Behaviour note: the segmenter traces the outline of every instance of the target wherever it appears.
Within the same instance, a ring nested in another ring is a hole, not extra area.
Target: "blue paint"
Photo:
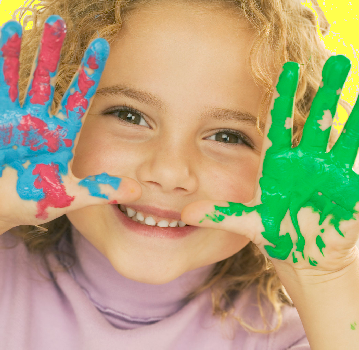
[[[68,174],[68,164],[72,160],[74,143],[76,137],[82,126],[82,116],[85,112],[85,108],[79,107],[72,111],[65,108],[72,93],[71,88],[80,93],[78,73],[62,100],[60,111],[66,117],[65,120],[49,115],[49,108],[52,102],[54,87],[51,88],[51,95],[49,101],[43,105],[30,103],[31,97],[27,96],[23,108],[19,105],[18,100],[13,103],[9,97],[8,86],[5,82],[3,69],[4,59],[0,56],[0,101],[1,105],[0,124],[0,176],[7,165],[17,170],[18,178],[16,189],[21,199],[38,201],[46,197],[42,189],[36,189],[33,184],[38,176],[33,175],[33,171],[38,164],[58,164],[60,176]],[[96,91],[109,54],[109,45],[105,39],[96,39],[91,43],[82,60],[81,67],[89,67],[88,62],[89,56],[95,56],[98,68],[93,70],[93,74],[85,75],[95,83],[87,92],[82,99],[88,104]],[[25,116],[37,118],[44,122],[47,126],[42,134],[38,132],[40,129],[28,131],[34,141],[32,146],[38,148],[35,150],[30,148],[29,138],[22,144],[24,140],[24,132],[18,129]],[[111,177],[106,174],[102,174],[94,177],[93,181],[84,179],[82,185],[89,188],[91,194],[97,197],[101,195],[98,189],[98,184],[107,183],[117,189],[121,181],[119,178]],[[22,28],[20,24],[14,21],[9,21],[1,29],[0,54],[2,46],[15,34],[22,35]],[[46,133],[54,133],[57,128],[59,142],[57,151],[52,151],[46,144]],[[52,25],[57,21],[64,21],[58,16],[50,16],[45,23]],[[12,136],[9,143],[4,141],[9,133],[5,130],[12,127]],[[31,161],[27,169],[22,165],[28,161]],[[65,144],[64,139],[71,140],[72,144]],[[56,71],[50,74],[51,78],[55,77]],[[31,91],[32,79],[29,89]]]
[[[102,174],[94,176],[90,176],[80,181],[78,185],[86,187],[88,188],[91,195],[97,197],[102,198],[109,199],[107,195],[106,194],[102,194],[100,188],[99,184],[108,184],[114,188],[116,190],[118,189],[121,181],[121,179],[109,175],[105,173],[102,173]]]

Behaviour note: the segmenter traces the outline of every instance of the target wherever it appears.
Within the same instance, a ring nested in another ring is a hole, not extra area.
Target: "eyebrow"
[[[104,87],[97,90],[96,95],[101,96],[124,96],[152,106],[157,108],[165,112],[165,107],[163,102],[156,96],[148,92],[123,85],[112,85],[114,86]],[[225,121],[231,120],[256,126],[258,122],[257,117],[250,113],[244,111],[228,109],[224,108],[217,108],[209,107],[205,112],[201,114],[201,119],[205,119],[210,118]],[[261,120],[259,124],[262,128],[264,125]]]

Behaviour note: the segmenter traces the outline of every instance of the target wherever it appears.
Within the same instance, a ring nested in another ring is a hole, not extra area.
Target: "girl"
[[[81,1],[55,0],[33,6],[34,29],[23,33],[17,22],[9,22],[1,29],[0,94],[1,191],[0,220],[2,249],[0,256],[0,336],[2,349],[324,349],[356,349],[359,343],[359,305],[355,293],[359,288],[356,220],[359,180],[352,168],[358,147],[357,110],[355,106],[342,135],[330,152],[326,153],[330,126],[350,64],[344,56],[330,57],[320,74],[328,54],[317,36],[315,16],[296,0],[197,1],[145,0]]]

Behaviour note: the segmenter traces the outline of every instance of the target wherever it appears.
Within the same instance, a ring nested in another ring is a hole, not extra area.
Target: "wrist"
[[[319,266],[312,268],[311,267],[307,268],[296,269],[295,265],[291,265],[278,260],[272,262],[276,270],[277,274],[285,288],[289,290],[293,289],[293,291],[305,290],[309,290],[313,288],[317,289],[327,285],[327,284],[340,283],[339,281],[348,278],[353,278],[359,267],[359,250],[355,245],[340,263],[333,264],[332,269],[321,270]]]

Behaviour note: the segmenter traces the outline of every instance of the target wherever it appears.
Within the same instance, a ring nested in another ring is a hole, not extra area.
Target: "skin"
[[[113,96],[96,95],[81,133],[72,168],[75,175],[80,178],[96,173],[104,172],[114,175],[120,174],[135,179],[141,186],[143,197],[132,203],[151,206],[180,212],[187,204],[200,200],[229,199],[239,202],[249,201],[253,196],[260,159],[262,138],[257,132],[255,124],[247,121],[225,120],[200,116],[211,108],[224,108],[244,111],[257,117],[263,92],[255,83],[249,72],[248,56],[253,35],[246,24],[230,11],[224,9],[216,10],[187,5],[163,2],[144,7],[127,18],[117,40],[111,47],[111,51],[99,85],[99,89],[119,84],[143,90],[157,96],[165,104],[162,109],[123,95]],[[225,259],[241,250],[250,241],[246,237],[214,228],[199,228],[197,232],[179,240],[138,236],[126,229],[118,220],[109,206],[92,206],[68,213],[68,217],[78,230],[100,251],[107,257],[115,269],[124,276],[141,282],[157,284],[169,282],[187,271]],[[125,105],[129,105],[144,114],[147,125],[135,125],[120,121],[115,113],[104,115],[106,111]],[[252,148],[242,143],[226,143],[214,140],[220,129],[231,129],[244,134],[251,140]]]
[[[264,228],[262,236],[272,244],[264,246],[269,257],[284,260],[292,253],[293,261],[296,260],[293,241],[289,233],[280,236],[280,225],[286,213],[290,213],[292,223],[296,231],[295,251],[300,253],[302,258],[306,259],[304,252],[305,242],[298,223],[298,213],[301,208],[308,207],[320,214],[319,226],[329,217],[329,222],[341,236],[345,236],[339,227],[341,222],[345,220],[353,220],[356,213],[355,207],[359,199],[359,177],[351,168],[355,160],[357,148],[351,146],[359,141],[353,130],[359,114],[356,107],[353,112],[345,131],[331,152],[326,152],[332,118],[335,113],[341,90],[350,69],[350,62],[344,55],[329,58],[323,69],[323,83],[314,99],[310,114],[304,128],[303,136],[299,146],[293,149],[291,145],[291,122],[294,97],[299,74],[299,65],[292,62],[285,64],[277,86],[277,94],[271,114],[273,119],[268,135],[271,145],[266,151],[263,167],[263,174],[259,181],[261,190],[261,204],[253,207],[248,207],[238,203],[228,203],[230,207],[223,207],[215,206],[216,213],[205,216],[215,222],[223,221],[227,215],[233,215],[240,216],[246,212],[256,211],[261,217]],[[322,255],[325,244],[322,238],[319,234],[316,239],[316,243]],[[307,256],[310,265],[316,266],[317,262]],[[275,169],[282,169],[277,175],[273,176]],[[321,228],[321,234],[326,231]],[[325,120],[329,116],[329,123]]]
[[[304,128],[302,139],[298,147],[293,148],[291,142],[291,120],[293,112],[293,102],[299,75],[299,64],[291,62],[285,64],[277,86],[277,93],[271,113],[272,121],[267,136],[268,146],[264,153],[263,169],[259,182],[257,199],[261,203],[253,205],[244,205],[240,203],[228,202],[227,206],[215,205],[213,213],[205,214],[205,218],[218,224],[233,215],[239,217],[253,212],[260,217],[263,227],[258,238],[261,242],[258,244],[267,255],[275,260],[287,261],[289,265],[298,263],[299,256],[302,268],[306,263],[317,267],[319,259],[324,270],[334,263],[335,259],[326,259],[324,252],[329,251],[331,258],[343,247],[351,248],[346,256],[342,257],[342,264],[346,264],[348,257],[355,256],[355,243],[358,237],[356,232],[357,204],[359,200],[359,176],[352,169],[356,157],[359,144],[357,121],[359,117],[359,103],[355,106],[340,138],[330,151],[326,152],[330,131],[331,119],[335,114],[341,90],[351,67],[350,62],[345,56],[330,56],[323,69],[323,81],[313,102],[309,116]],[[306,219],[314,221],[312,227],[305,232],[307,239],[303,236],[299,216],[301,210]],[[338,237],[333,237],[325,231],[337,231]],[[336,239],[339,247],[333,246]],[[318,221],[312,220],[316,215]],[[309,207],[313,213],[308,212]],[[276,173],[276,169],[282,170]]]
[[[106,173],[81,180],[74,177],[68,164],[73,157],[73,149],[86,112],[92,97],[95,92],[109,53],[108,43],[103,39],[94,40],[85,53],[80,67],[62,100],[57,112],[53,115],[49,113],[53,97],[55,80],[62,44],[66,35],[66,25],[60,16],[50,16],[45,24],[41,42],[35,62],[24,104],[20,105],[18,96],[19,62],[22,32],[22,26],[14,21],[7,22],[1,29],[0,58],[0,99],[1,103],[0,118],[0,182],[1,196],[8,199],[0,204],[0,223],[1,230],[24,224],[37,224],[48,221],[84,205],[101,203],[97,198],[109,199],[120,188],[121,178],[110,176]],[[125,180],[125,185],[121,187],[121,192],[131,190],[136,194],[136,188],[127,186],[134,180]]]

